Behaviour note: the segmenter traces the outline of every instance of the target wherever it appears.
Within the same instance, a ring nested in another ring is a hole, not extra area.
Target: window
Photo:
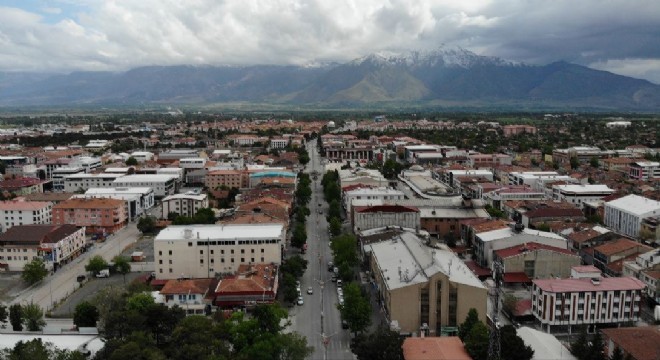
[[[171,259],[169,260],[169,264],[172,264],[173,263]]]
[[[172,250],[169,250],[169,255],[172,255]]]
[[[200,264],[203,264],[204,263],[204,259],[200,259]]]
[[[200,250],[200,255],[203,255],[204,254],[203,250]]]
[[[163,269],[161,268],[159,268],[159,273],[163,273]]]
[[[245,260],[242,256],[241,258],[241,263],[244,263],[245,261]]]
[[[159,262],[159,264],[162,264],[162,259],[160,259]]]
[[[254,254],[255,252],[255,250],[253,249],[251,249],[251,253]]]
[[[261,251],[262,254],[266,251],[262,248]]]
[[[192,247],[192,242],[188,242],[188,246],[191,247]]]
[[[241,249],[241,254],[244,254],[245,252],[245,250],[243,249]]]
[[[231,259],[231,263],[234,263],[235,262],[233,256]]]
[[[172,273],[173,271],[173,269],[171,268],[169,268],[169,273]]]

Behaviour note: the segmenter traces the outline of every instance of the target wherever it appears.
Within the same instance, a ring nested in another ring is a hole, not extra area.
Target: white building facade
[[[178,177],[174,175],[146,174],[141,174],[139,175],[128,175],[118,178],[112,183],[112,187],[151,187],[154,191],[154,196],[161,198],[173,194],[176,189],[176,184]]]
[[[50,224],[52,219],[52,209],[53,203],[47,202],[19,201],[12,200],[0,202],[0,232],[5,232],[13,226],[39,224]]]
[[[218,225],[169,226],[161,231],[154,240],[154,251],[156,279],[176,279],[181,277],[198,278],[206,278],[217,273],[234,273],[241,264],[270,263],[280,265],[282,258],[282,247],[285,241],[286,232],[284,226],[280,224],[226,224]]]
[[[126,175],[111,173],[92,174],[82,173],[70,175],[64,177],[64,192],[74,192],[85,191],[91,188],[107,188],[112,187],[115,180]]]
[[[637,195],[632,194],[621,198],[606,202],[604,208],[604,222],[606,226],[615,231],[634,238],[638,238],[642,220],[647,217],[651,217],[660,215],[660,202]]]
[[[605,185],[553,185],[553,199],[556,200],[566,201],[578,207],[582,208],[585,201],[590,201],[600,199],[614,193],[616,191]]]
[[[199,210],[203,208],[208,208],[208,196],[205,194],[193,194],[188,193],[184,194],[176,194],[165,197],[162,201],[162,218],[167,219],[170,213],[175,213],[178,215],[189,217],[193,217],[197,212]]]

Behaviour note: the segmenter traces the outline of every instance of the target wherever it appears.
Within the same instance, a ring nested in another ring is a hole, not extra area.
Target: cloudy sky
[[[373,52],[436,49],[443,44],[447,47],[459,46],[480,54],[533,64],[542,64],[563,60],[660,83],[660,1],[656,0],[169,0],[0,0],[0,71],[23,71],[123,70],[145,65],[202,64],[310,64],[327,61],[347,61]]]

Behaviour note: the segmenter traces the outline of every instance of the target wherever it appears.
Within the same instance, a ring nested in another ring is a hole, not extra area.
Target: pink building
[[[76,198],[64,201],[54,206],[52,210],[52,218],[53,224],[59,225],[64,224],[73,224],[80,227],[86,227],[88,234],[109,234],[114,233],[125,226],[128,220],[126,205],[125,200],[120,200],[105,198]]]
[[[514,135],[526,133],[532,134],[536,134],[537,132],[537,128],[533,126],[527,125],[507,125],[502,127],[504,136],[507,137]]]

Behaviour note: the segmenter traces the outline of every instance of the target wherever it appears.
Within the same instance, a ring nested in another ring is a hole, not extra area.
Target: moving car
[[[312,293],[313,295],[313,289],[311,286],[307,288],[307,293],[311,295]]]
[[[297,305],[298,305],[302,306],[304,303],[302,296],[299,296],[298,298]]]

